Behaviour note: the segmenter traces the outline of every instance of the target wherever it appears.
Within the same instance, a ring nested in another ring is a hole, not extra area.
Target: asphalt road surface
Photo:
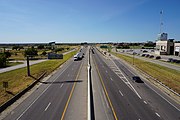
[[[110,116],[114,115],[114,119],[127,120],[127,119],[134,120],[157,120],[161,119],[168,120],[179,120],[180,118],[179,104],[177,104],[164,96],[164,94],[156,89],[147,82],[142,83],[138,83],[132,82],[132,76],[135,76],[135,73],[134,73],[120,61],[113,58],[108,59],[106,58],[95,49],[94,50],[94,54],[92,55],[95,66],[101,82],[101,85],[104,89],[105,94],[106,92],[106,96],[107,100],[112,112]],[[96,104],[95,108],[98,108],[98,105],[101,107],[103,106],[101,104]]]
[[[137,75],[135,71],[118,59],[114,57],[106,57],[101,54],[98,50],[94,48],[93,52],[91,51],[90,57],[90,61],[92,70],[91,72],[94,109],[94,118],[97,120],[152,120],[180,120],[180,106],[168,97],[168,96],[152,85],[147,81],[143,79],[144,83],[137,83],[132,81],[132,77]],[[73,59],[71,59],[59,69],[48,79],[39,83],[40,85],[25,99],[12,109],[5,115],[4,120],[87,120],[87,74],[88,48],[83,48],[82,52],[85,53],[85,57],[81,60],[77,61],[73,61]],[[4,117],[0,117],[1,120]]]
[[[39,88],[36,90],[26,99],[21,103],[7,115],[4,119],[5,120],[56,120],[65,119],[64,116],[66,115],[66,111],[70,102],[74,102],[70,100],[72,96],[77,83],[80,83],[84,81],[80,78],[79,80],[80,72],[84,63],[84,60],[78,61],[73,61],[73,59],[72,59],[69,61],[51,77],[46,81],[42,82]],[[86,48],[84,48],[82,52],[86,52]]]

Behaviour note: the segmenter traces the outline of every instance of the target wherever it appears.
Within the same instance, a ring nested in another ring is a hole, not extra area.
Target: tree
[[[43,51],[42,54],[43,55],[45,56],[47,54],[46,51]]]
[[[66,48],[68,50],[71,48],[68,48],[70,47]]]
[[[36,48],[40,49],[44,49],[44,45],[38,45],[38,47]]]
[[[28,48],[28,49],[24,51],[24,55],[26,58],[27,55],[32,56],[37,56],[38,54],[37,55],[38,51],[36,49],[32,48]]]
[[[7,52],[4,52],[6,58],[7,58],[11,57],[11,53],[9,51],[5,51]]]
[[[19,46],[19,50],[21,49],[25,49],[24,48],[23,46]]]
[[[13,51],[15,49],[16,50],[20,47],[18,46],[13,46],[12,49]]]
[[[155,47],[155,43],[154,43],[151,41],[147,41],[147,44],[146,42],[144,46],[147,47]]]
[[[55,51],[56,53],[60,51],[63,51],[65,49],[63,48],[56,48]]]
[[[6,67],[6,63],[7,59],[4,53],[1,53],[0,56],[0,68],[5,67]]]
[[[22,47],[24,46],[16,46],[18,45],[12,47],[12,50],[16,49],[15,50],[25,49]]]

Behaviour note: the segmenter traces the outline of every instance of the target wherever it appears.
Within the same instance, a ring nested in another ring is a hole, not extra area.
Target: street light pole
[[[30,76],[30,72],[29,61],[29,55],[27,55],[27,75]]]
[[[133,51],[133,66],[134,64],[134,49]]]
[[[133,46],[133,66],[134,64],[134,44]]]

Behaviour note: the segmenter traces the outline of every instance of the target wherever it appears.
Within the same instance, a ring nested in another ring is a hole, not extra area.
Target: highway
[[[93,48],[93,53],[91,49],[90,50],[91,78],[92,78],[93,105],[92,110],[95,120],[180,120],[180,105],[175,102],[157,88],[150,83],[146,80],[142,78],[145,83],[137,83],[131,80],[133,76],[138,76],[137,71],[134,70],[129,66],[114,56],[105,56],[100,53],[96,48]],[[87,71],[89,48],[91,47],[84,47],[81,52],[85,54],[83,59],[78,61],[73,61],[73,58],[67,61],[61,68],[56,71],[49,77],[43,80],[29,92],[25,96],[27,97],[22,100],[20,100],[24,97],[21,98],[1,114],[0,119],[7,120],[87,120],[88,118],[87,107],[88,109],[87,100],[88,96],[87,91],[88,86],[87,77]]]
[[[180,119],[179,103],[178,105],[166,96],[160,91],[147,82],[143,80],[145,82],[143,83],[138,83],[132,82],[132,76],[136,76],[136,72],[133,71],[125,65],[119,60],[112,57],[108,58],[104,57],[98,50],[94,49],[94,54],[92,54],[92,58],[96,68],[96,71],[99,75],[99,79],[101,83],[102,88],[106,95],[106,100],[105,98],[102,102],[107,100],[112,112],[109,114],[106,113],[108,112],[104,112],[104,119],[107,118],[108,120],[107,114],[110,117],[114,116],[114,119],[127,120],[127,119],[138,120],[156,120],[160,119],[171,120],[176,120]],[[95,106],[95,111],[105,105],[97,104]],[[102,92],[102,89],[99,89],[99,92]],[[97,92],[98,89],[96,87],[95,90]],[[97,119],[99,115],[95,115]],[[97,97],[97,95],[95,95],[95,100]]]
[[[50,77],[47,81],[41,82],[39,87],[23,101],[14,109],[9,112],[4,119],[5,120],[57,120],[64,119],[65,117],[67,108],[70,103],[71,99],[72,96],[77,83],[82,83],[84,78],[79,79],[80,73],[85,60],[77,61],[73,61],[73,59],[71,59],[60,69],[58,69],[56,73]],[[86,53],[86,49],[83,49],[82,52]]]

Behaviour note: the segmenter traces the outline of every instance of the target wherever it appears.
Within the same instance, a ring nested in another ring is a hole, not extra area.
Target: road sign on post
[[[3,82],[3,87],[5,88],[5,92],[7,87],[8,89],[8,82]]]

